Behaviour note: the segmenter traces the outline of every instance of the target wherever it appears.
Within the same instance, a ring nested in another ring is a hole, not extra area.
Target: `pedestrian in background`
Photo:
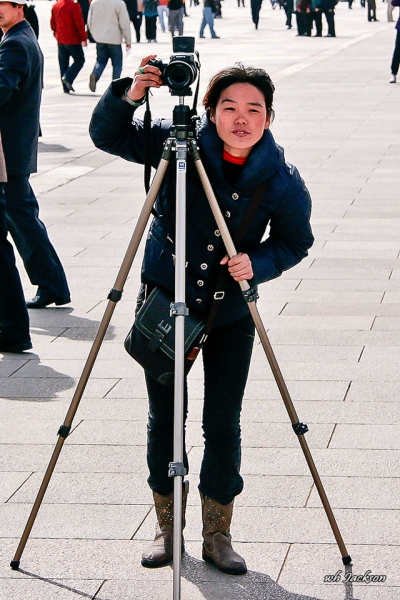
[[[292,27],[292,16],[293,12],[294,4],[293,0],[283,0],[282,2],[282,6],[284,9],[286,16],[286,27],[289,29],[293,28]]]
[[[168,16],[169,12],[168,5],[168,0],[159,0],[159,5],[158,3],[157,10],[159,19],[162,31],[165,33],[167,29],[168,25]]]
[[[311,0],[296,0],[296,19],[298,32],[297,36],[311,36],[312,23],[311,4]]]
[[[25,19],[23,10],[26,0],[11,3],[4,0],[0,0],[0,15],[3,37],[0,43],[0,127],[8,181],[4,185],[6,208],[6,225],[22,258],[31,283],[38,286],[36,296],[27,302],[28,308],[42,308],[52,304],[62,305],[70,302],[70,296],[65,274],[60,261],[50,241],[44,224],[39,218],[39,205],[29,181],[30,174],[37,171],[37,159],[39,128],[39,117],[43,80],[43,56],[33,29]]]
[[[252,20],[255,26],[255,29],[258,29],[259,18],[259,14],[261,9],[262,4],[262,0],[251,0],[251,8]]]
[[[87,35],[85,29],[85,25],[81,9],[79,3],[74,0],[59,0],[52,6],[50,25],[58,44],[58,58],[63,89],[64,93],[74,92],[73,83],[85,63],[85,58],[82,46],[87,46]],[[72,65],[69,64],[72,58]]]
[[[376,17],[376,0],[367,0],[367,17],[369,22],[373,21],[375,22],[379,20]]]
[[[146,37],[148,42],[157,42],[156,36],[157,28],[157,24],[158,8],[159,0],[144,0],[144,5],[145,27]]]
[[[400,62],[400,14],[395,26],[396,31],[396,35],[395,46],[391,66],[391,74],[390,83],[396,83],[397,76],[399,68]],[[400,7],[400,0],[392,0],[393,7]]]
[[[322,1],[320,0],[311,0],[311,16],[312,22],[315,22],[316,32],[315,37],[322,37],[322,16],[321,7]]]
[[[211,37],[214,39],[220,39],[217,35],[214,30],[214,14],[216,10],[215,0],[204,0],[203,13],[203,17],[200,29],[200,38],[204,38],[204,32],[206,25],[208,25],[211,33]]]
[[[174,37],[175,30],[177,30],[179,36],[183,36],[183,26],[184,6],[182,0],[169,0],[168,4],[169,12],[169,26],[172,37]]]
[[[127,51],[131,46],[130,20],[126,5],[123,0],[92,0],[90,4],[88,19],[88,26],[91,33],[96,42],[96,47],[97,59],[89,80],[89,87],[92,92],[95,92],[97,83],[101,76],[109,60],[111,60],[112,66],[112,78],[116,79],[120,77],[122,70],[123,61],[122,48],[122,42],[125,41]]]
[[[336,0],[321,0],[321,11],[325,16],[327,22],[328,32],[326,37],[336,37],[335,26],[335,12]]]

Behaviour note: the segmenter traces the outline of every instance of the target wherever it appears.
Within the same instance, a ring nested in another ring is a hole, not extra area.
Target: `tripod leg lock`
[[[58,435],[63,438],[67,438],[70,432],[71,428],[70,426],[63,425],[59,428]]]
[[[297,423],[292,424],[293,429],[297,436],[302,435],[303,435],[309,431],[307,424],[299,422]]]
[[[117,302],[121,299],[123,291],[117,290],[114,288],[112,288],[109,293],[107,297],[107,299],[112,301],[116,303]]]
[[[259,297],[257,287],[253,287],[243,292],[243,294],[245,301],[249,303],[252,302],[256,301]]]
[[[171,477],[178,477],[176,476],[184,477],[187,473],[187,471],[183,464],[184,463],[176,462],[172,462],[170,463],[169,464],[169,469],[168,476]]]
[[[175,303],[171,303],[170,308],[170,312],[171,316],[177,317],[178,316],[188,316],[189,312],[184,302],[179,302]]]

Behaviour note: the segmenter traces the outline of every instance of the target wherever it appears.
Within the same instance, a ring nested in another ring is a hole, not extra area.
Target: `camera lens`
[[[177,91],[182,90],[190,86],[195,81],[197,74],[196,68],[187,62],[175,61],[171,61],[167,66],[164,72],[163,77],[166,84],[173,90]]]

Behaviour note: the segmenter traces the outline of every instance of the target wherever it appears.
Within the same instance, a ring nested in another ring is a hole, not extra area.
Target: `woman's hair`
[[[204,97],[203,102],[204,108],[208,111],[213,108],[215,109],[222,91],[228,87],[236,83],[246,83],[254,86],[259,89],[265,99],[267,113],[273,120],[274,114],[272,106],[275,88],[269,75],[262,69],[250,66],[246,67],[241,63],[235,63],[234,67],[228,67],[223,69],[213,76],[209,83],[208,88]]]

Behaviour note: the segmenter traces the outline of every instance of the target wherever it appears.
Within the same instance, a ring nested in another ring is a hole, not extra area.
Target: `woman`
[[[241,453],[240,414],[254,340],[254,325],[237,281],[248,280],[252,286],[274,278],[303,259],[313,242],[309,221],[311,201],[307,190],[296,168],[285,162],[282,148],[276,145],[269,128],[273,112],[272,105],[274,86],[265,71],[237,64],[218,73],[212,78],[203,102],[206,110],[198,126],[197,139],[205,169],[231,232],[238,228],[254,190],[267,180],[267,186],[256,214],[234,258],[228,259],[203,189],[192,161],[188,161],[186,193],[187,198],[186,301],[189,308],[207,316],[221,268],[229,271],[224,296],[211,332],[203,349],[205,392],[203,414],[204,448],[199,487],[202,503],[203,529],[203,558],[227,573],[236,574],[246,572],[246,563],[232,548],[229,532],[234,498],[242,491],[243,481],[240,472]],[[168,475],[168,465],[173,459],[173,386],[162,386],[146,374],[149,403],[148,448],[149,484],[152,489],[159,528],[156,538],[142,558],[142,565],[152,567],[168,564],[172,557],[173,480]],[[144,144],[143,121],[132,117],[136,107],[142,104],[147,89],[161,87],[160,71],[148,62],[154,55],[143,59],[133,79],[114,81],[95,109],[90,126],[90,134],[97,147],[135,162],[144,163]],[[140,302],[156,285],[174,293],[175,165],[171,165],[165,175],[156,205],[158,216],[152,221],[143,262]],[[165,140],[170,136],[171,120],[154,120],[151,129],[153,166],[157,167]],[[187,387],[185,381],[185,417],[187,409]],[[268,225],[270,229],[267,239],[262,240]],[[188,468],[187,457],[184,453],[184,465]]]

